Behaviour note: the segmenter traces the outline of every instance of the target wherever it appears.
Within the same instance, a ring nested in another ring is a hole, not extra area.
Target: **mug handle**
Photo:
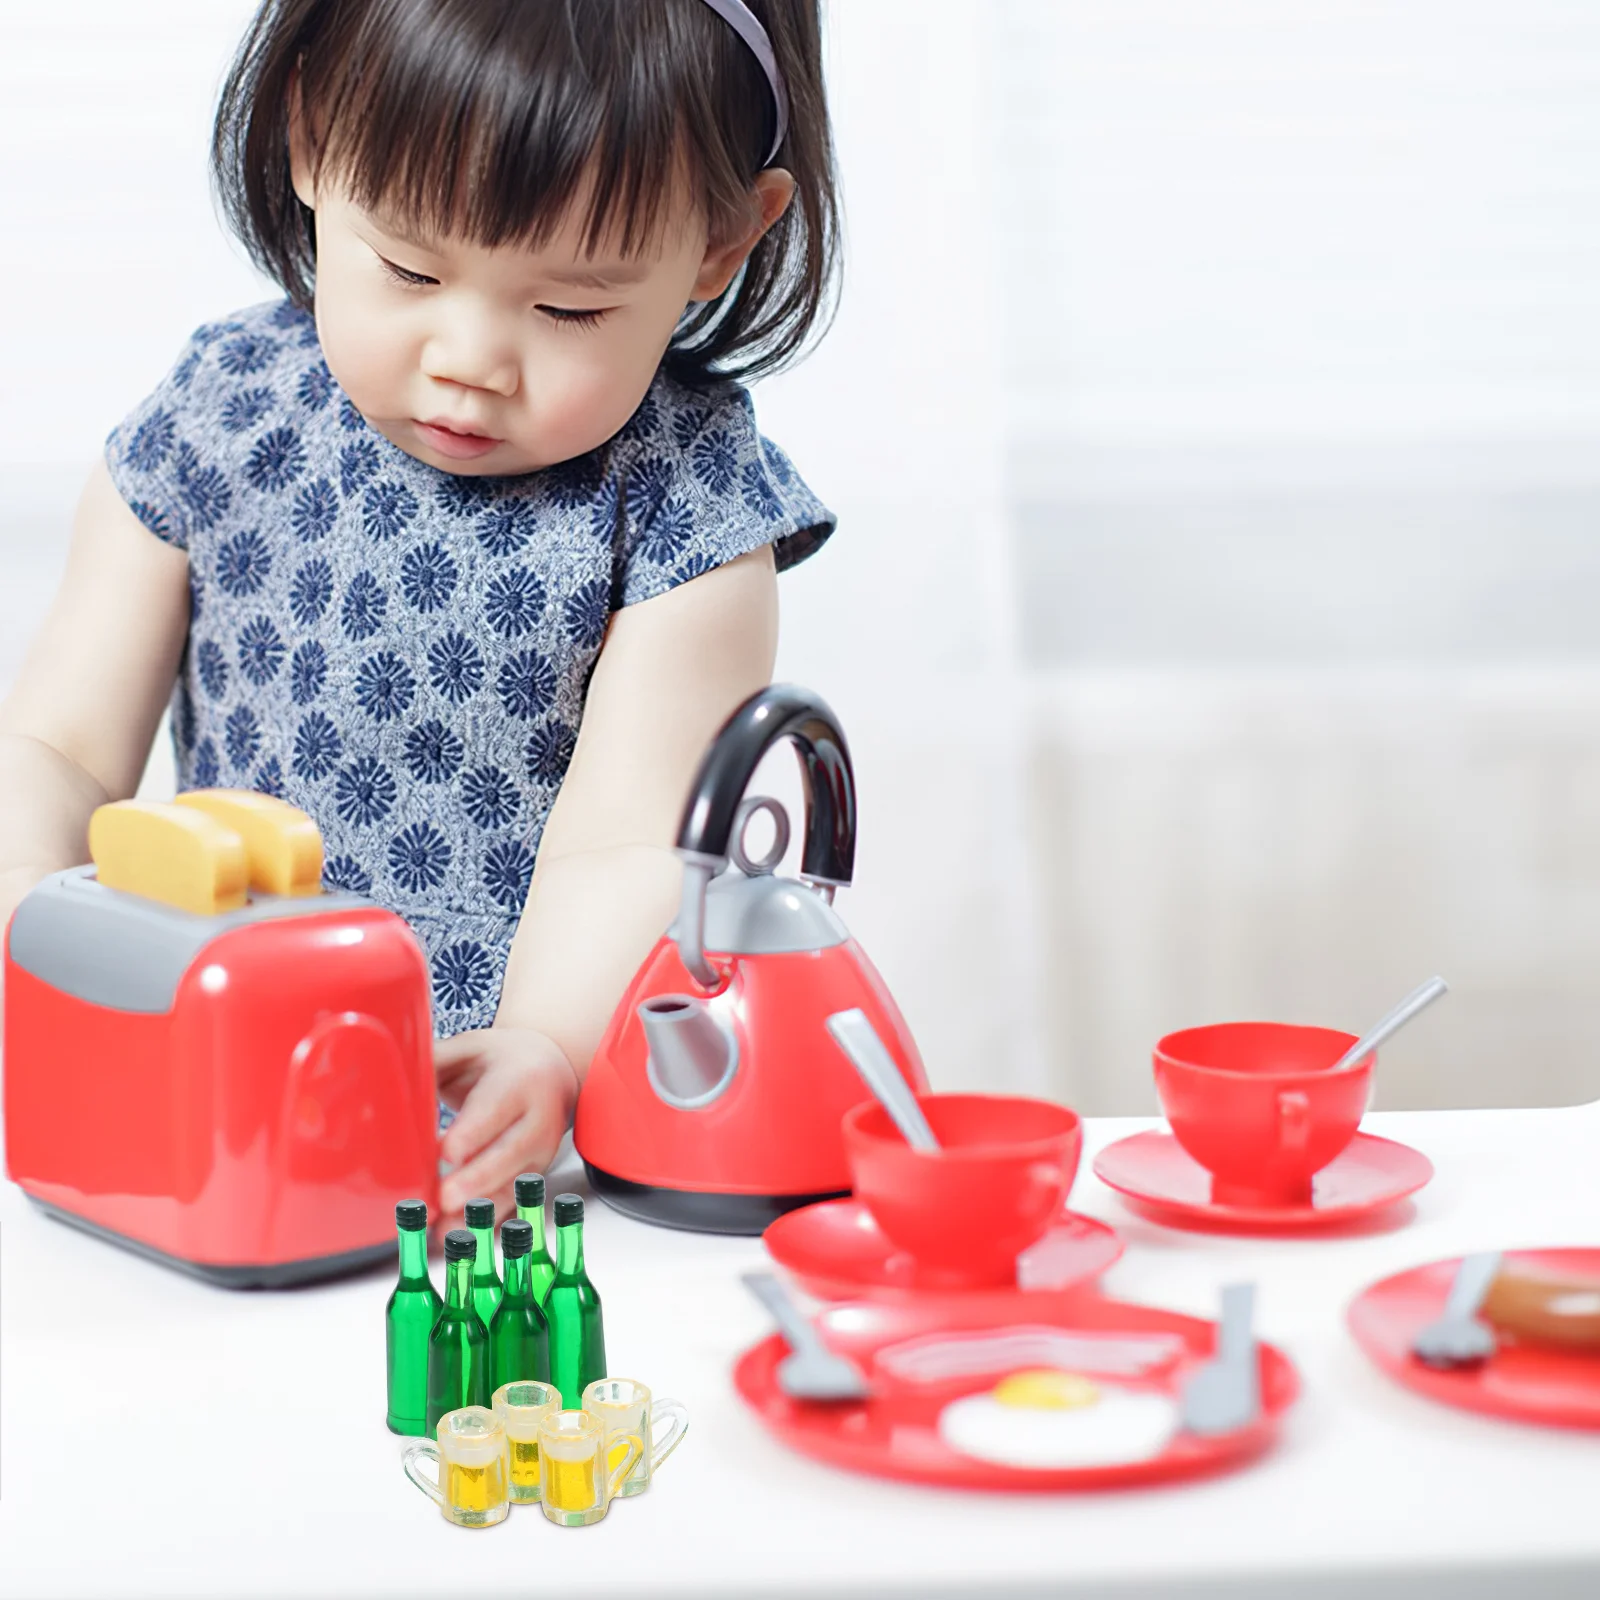
[[[642,1455],[643,1447],[639,1434],[617,1434],[609,1442],[610,1448],[620,1443],[627,1446],[627,1453],[620,1465],[610,1472],[606,1488],[607,1503],[618,1494],[622,1483]],[[609,1462],[609,1456],[602,1452],[602,1459]]]
[[[648,1420],[651,1442],[650,1466],[652,1472],[666,1460],[681,1441],[687,1430],[688,1414],[686,1406],[680,1401],[670,1398],[653,1400]],[[659,1425],[664,1416],[668,1423],[664,1441],[661,1435]]]
[[[444,1493],[438,1482],[421,1475],[414,1465],[418,1458],[431,1459],[436,1465],[440,1465],[440,1455],[437,1445],[430,1441],[419,1441],[408,1444],[402,1454],[402,1464],[407,1477],[441,1508],[445,1505]]]
[[[1277,1095],[1280,1145],[1287,1151],[1299,1153],[1305,1150],[1309,1142],[1311,1130],[1310,1099],[1304,1092],[1299,1090],[1284,1090]]]

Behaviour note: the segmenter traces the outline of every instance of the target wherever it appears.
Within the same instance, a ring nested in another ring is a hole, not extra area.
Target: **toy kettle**
[[[826,1030],[829,1016],[855,1008],[864,1013],[907,1082],[918,1092],[928,1087],[916,1046],[884,983],[831,906],[835,891],[852,880],[856,824],[855,784],[848,748],[834,714],[820,698],[803,688],[773,685],[742,704],[712,743],[695,778],[676,843],[685,874],[680,915],[635,977],[600,1044],[579,1100],[574,1139],[595,1191],[617,1209],[651,1223],[699,1231],[755,1235],[785,1211],[850,1192],[840,1121],[846,1111],[869,1096],[852,1064]],[[784,739],[800,754],[806,817],[801,879],[774,876],[789,839],[788,815],[776,800],[743,796],[765,753]],[[776,836],[762,860],[749,859],[742,839],[749,820],[763,810],[771,815]]]

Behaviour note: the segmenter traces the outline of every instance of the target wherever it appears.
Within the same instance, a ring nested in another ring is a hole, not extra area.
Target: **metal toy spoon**
[[[852,1009],[829,1016],[826,1025],[832,1037],[852,1063],[868,1088],[883,1106],[909,1144],[919,1150],[937,1150],[939,1145],[916,1098],[870,1021],[860,1009]]]
[[[1411,1353],[1425,1365],[1442,1371],[1478,1365],[1492,1357],[1498,1348],[1494,1332],[1476,1315],[1500,1267],[1500,1252],[1483,1252],[1464,1257],[1458,1269],[1440,1318],[1422,1328],[1412,1340]]]
[[[1366,1034],[1347,1050],[1330,1070],[1337,1071],[1355,1066],[1426,1007],[1449,991],[1443,977],[1435,976],[1412,992]]]
[[[827,1349],[810,1320],[794,1302],[778,1279],[770,1273],[742,1273],[741,1282],[771,1312],[792,1352],[778,1365],[776,1376],[780,1388],[792,1398],[823,1401],[867,1399],[869,1392],[865,1379],[855,1364]]]
[[[1255,1284],[1247,1283],[1224,1286],[1215,1357],[1190,1376],[1182,1391],[1181,1410],[1185,1430],[1204,1438],[1236,1432],[1254,1423],[1260,1412],[1259,1361],[1253,1327]]]

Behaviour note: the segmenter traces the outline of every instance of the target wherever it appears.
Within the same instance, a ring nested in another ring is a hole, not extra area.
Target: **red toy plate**
[[[1090,1295],[1016,1291],[970,1296],[928,1296],[902,1302],[859,1302],[830,1306],[815,1319],[827,1346],[857,1362],[874,1390],[866,1402],[824,1403],[791,1400],[778,1386],[776,1373],[789,1348],[776,1333],[744,1353],[733,1370],[738,1393],[782,1442],[814,1458],[871,1475],[959,1488],[1013,1491],[1076,1491],[1129,1487],[1192,1477],[1238,1466],[1267,1450],[1299,1388],[1295,1367],[1280,1350],[1260,1345],[1262,1410],[1256,1423],[1229,1435],[1203,1439],[1178,1430],[1143,1458],[1083,1465],[1021,1465],[967,1454],[947,1442],[948,1410],[984,1400],[1007,1373],[1063,1364],[1052,1348],[1100,1387],[1102,1400],[1146,1406],[1164,1396],[1172,1410],[1187,1374],[1213,1354],[1217,1325],[1201,1319]],[[1014,1404],[995,1402],[996,1415],[1014,1420],[1025,1415]],[[1090,1415],[1086,1409],[1054,1411],[1056,1419]],[[1026,1453],[1031,1442],[1019,1431],[1018,1454]]]
[[[920,1289],[917,1264],[907,1252],[897,1251],[860,1200],[848,1198],[817,1204],[788,1213],[769,1226],[762,1237],[771,1256],[807,1292],[821,1299],[897,1297]],[[1018,1258],[1018,1286],[1027,1290],[1062,1291],[1094,1280],[1123,1254],[1124,1243],[1109,1225],[1069,1211],[1040,1239]],[[974,1286],[971,1293],[1010,1294],[1012,1289]]]
[[[1107,1185],[1165,1219],[1202,1228],[1213,1225],[1291,1232],[1369,1217],[1422,1188],[1433,1177],[1433,1166],[1426,1156],[1404,1144],[1360,1133],[1333,1162],[1314,1177],[1310,1205],[1254,1206],[1214,1203],[1211,1198],[1211,1175],[1187,1154],[1170,1134],[1147,1132],[1119,1141],[1101,1151],[1092,1164],[1095,1172]]]
[[[1373,1284],[1352,1303],[1347,1314],[1352,1333],[1366,1354],[1384,1371],[1410,1390],[1450,1405],[1522,1421],[1567,1427],[1600,1428],[1600,1356],[1509,1343],[1478,1368],[1449,1371],[1433,1370],[1412,1358],[1409,1347],[1418,1330],[1440,1315],[1461,1259],[1453,1258],[1414,1268]],[[1542,1272],[1588,1277],[1600,1276],[1600,1248],[1506,1252],[1506,1258]]]

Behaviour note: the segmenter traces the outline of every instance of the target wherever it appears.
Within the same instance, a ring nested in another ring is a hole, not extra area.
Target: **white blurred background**
[[[1454,994],[1384,1052],[1379,1101],[1390,1106],[1557,1103],[1600,1096],[1600,11],[1581,0],[833,0],[829,52],[851,248],[842,315],[816,357],[757,396],[763,422],[842,517],[834,545],[786,580],[782,674],[822,690],[846,720],[863,785],[859,885],[841,906],[902,1000],[938,1085],[1040,1088],[1094,1112],[1150,1110],[1149,1047],[1164,1030],[1203,1021],[1261,1015],[1359,1028],[1436,969]],[[267,294],[215,223],[205,175],[209,107],[250,0],[84,0],[0,15],[0,275],[6,373],[0,411],[0,685],[9,681],[59,570],[74,495],[106,432],[166,369],[192,326]],[[145,792],[173,783],[163,734]]]

